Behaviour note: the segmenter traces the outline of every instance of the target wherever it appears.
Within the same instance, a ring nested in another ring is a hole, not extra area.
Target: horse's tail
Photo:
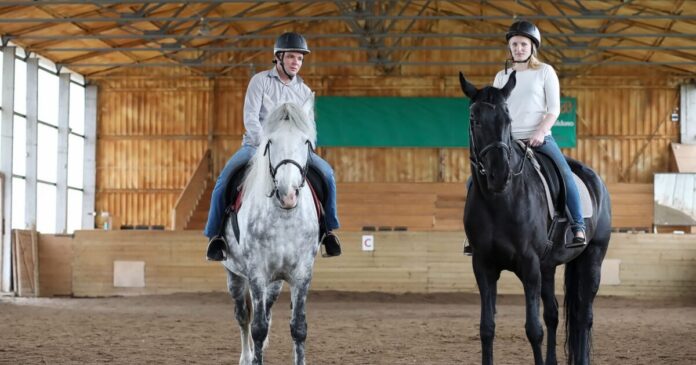
[[[587,300],[587,298],[582,298],[582,288],[580,287],[581,275],[580,265],[577,260],[573,260],[566,264],[565,271],[565,295],[564,300],[565,322],[565,336],[566,334],[565,346],[567,361],[567,365],[572,365],[580,363],[585,356],[591,352],[592,343],[591,340],[591,325],[587,329],[582,317],[585,309],[582,302]]]

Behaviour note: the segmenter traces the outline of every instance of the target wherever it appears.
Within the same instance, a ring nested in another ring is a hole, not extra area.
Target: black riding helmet
[[[273,63],[279,63],[284,73],[292,80],[294,76],[289,74],[285,68],[283,61],[284,53],[287,52],[298,52],[304,55],[309,54],[310,52],[305,39],[302,35],[294,32],[287,32],[280,35],[277,39],[274,46],[274,58]]]
[[[507,74],[510,62],[515,63],[527,63],[535,53],[535,51],[539,49],[541,42],[541,37],[539,29],[532,23],[527,21],[521,20],[513,23],[506,34],[506,41],[509,43],[510,38],[517,36],[524,36],[531,40],[533,44],[532,51],[529,57],[523,61],[515,61],[512,57],[505,62],[505,73]],[[508,52],[512,53],[508,45]]]
[[[279,36],[276,41],[274,47],[274,56],[280,52],[299,52],[303,54],[309,54],[310,52],[305,39],[302,35],[294,32],[286,32]]]
[[[517,21],[512,24],[506,34],[506,41],[508,41],[514,36],[524,36],[530,39],[538,50],[541,44],[541,37],[539,29],[532,23],[527,21],[521,20],[523,21]]]

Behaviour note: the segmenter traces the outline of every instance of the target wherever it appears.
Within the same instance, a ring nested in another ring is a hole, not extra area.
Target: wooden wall
[[[99,83],[99,115],[97,165],[97,210],[110,212],[120,224],[169,225],[170,209],[205,150],[212,148],[213,170],[217,172],[240,145],[243,130],[242,111],[244,93],[252,69],[245,74],[215,79],[200,77],[146,77],[142,75],[95,80]],[[678,81],[667,78],[593,77],[561,78],[563,95],[578,98],[578,147],[564,152],[589,164],[609,183],[651,183],[653,173],[669,170],[669,144],[678,140],[679,125],[670,121],[670,113],[678,103]],[[408,148],[322,148],[318,151],[333,165],[339,182],[464,182],[470,174],[468,149]],[[320,95],[429,96],[462,96],[456,75],[419,77],[377,76],[357,76],[343,77],[332,74],[306,77],[306,81]],[[489,77],[474,76],[473,81],[480,85],[492,82]],[[308,66],[306,74],[317,71]]]
[[[181,232],[77,231],[72,242],[72,293],[77,296],[98,296],[226,291],[226,276],[222,265],[204,260],[205,241],[198,232]],[[340,257],[328,259],[316,258],[312,290],[375,291],[394,293],[477,292],[470,259],[461,254],[464,232],[374,232],[375,252],[361,251],[361,233],[354,232],[342,234],[344,253]],[[609,250],[603,266],[602,283],[599,294],[635,297],[694,297],[696,290],[696,247],[690,235],[615,233],[612,237]],[[144,268],[139,274],[144,285],[140,287],[114,287],[114,269],[116,261],[141,262]],[[499,293],[520,294],[523,288],[513,273],[505,272],[499,284]],[[558,294],[562,294],[563,272],[559,267],[556,281]],[[54,277],[41,277],[41,282],[63,279]]]

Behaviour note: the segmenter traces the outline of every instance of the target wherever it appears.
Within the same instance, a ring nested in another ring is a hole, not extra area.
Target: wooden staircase
[[[207,221],[210,204],[210,200],[212,192],[214,185],[214,181],[208,180],[205,189],[201,195],[190,218],[184,227],[185,230],[203,230],[205,227]]]
[[[207,220],[207,214],[210,201],[210,197],[214,184],[211,179],[211,151],[207,150],[202,157],[193,173],[176,202],[171,212],[171,229],[176,230],[186,230],[203,229]]]

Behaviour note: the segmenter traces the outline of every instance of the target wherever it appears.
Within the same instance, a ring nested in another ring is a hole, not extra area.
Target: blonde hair
[[[530,69],[534,69],[535,70],[540,68],[542,64],[542,62],[537,58],[536,53],[536,48],[532,53],[532,54],[528,62],[528,65]]]

